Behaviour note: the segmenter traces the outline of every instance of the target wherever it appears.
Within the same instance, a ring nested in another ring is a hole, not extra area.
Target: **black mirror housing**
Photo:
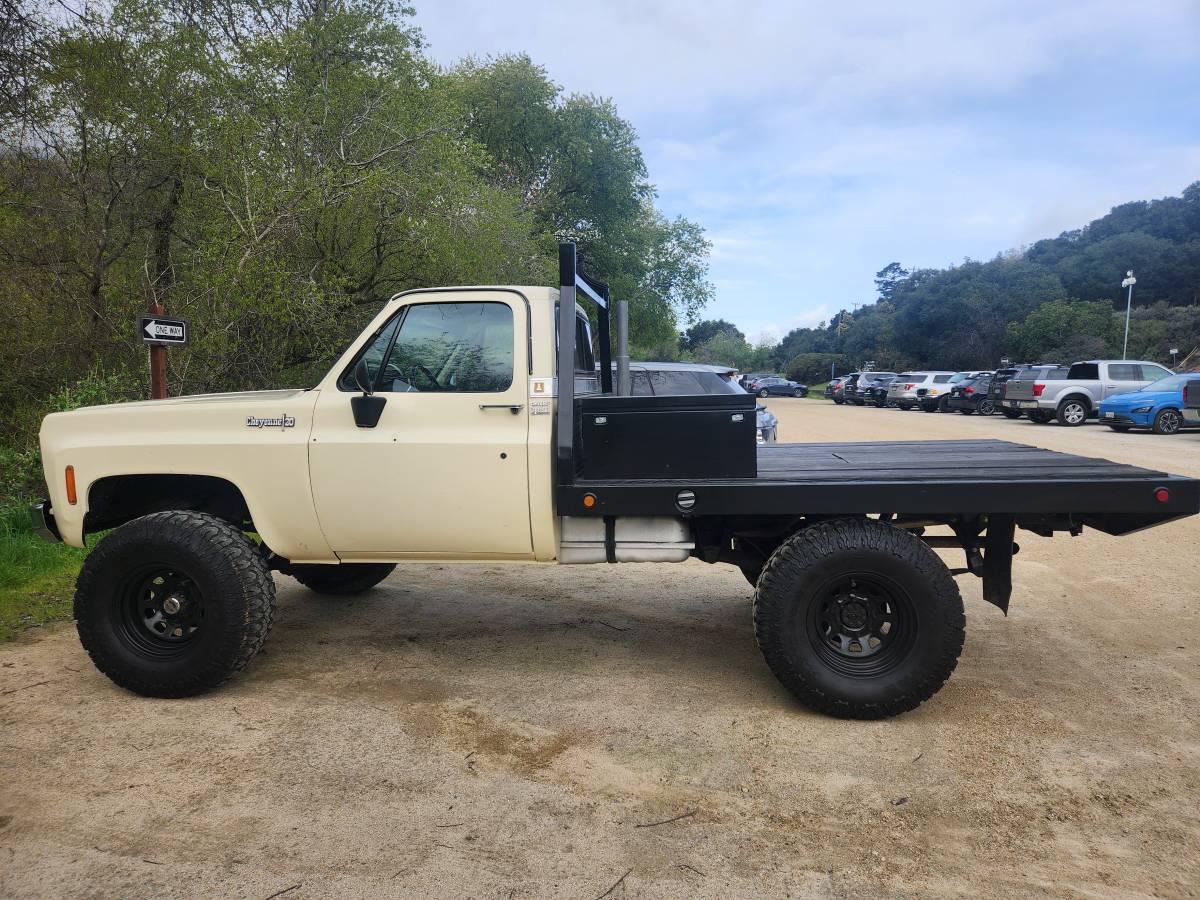
[[[360,359],[354,370],[354,379],[357,386],[367,397],[374,393],[369,372],[365,359]]]

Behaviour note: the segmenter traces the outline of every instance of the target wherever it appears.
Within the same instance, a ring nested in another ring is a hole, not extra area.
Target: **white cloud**
[[[610,96],[639,129],[650,172],[666,212],[686,215],[704,226],[713,242],[712,273],[718,297],[706,315],[735,321],[748,335],[814,324],[838,309],[873,299],[873,272],[894,259],[914,266],[943,266],[968,256],[979,258],[1081,225],[1119,202],[1176,193],[1200,175],[1200,140],[1193,98],[1200,92],[1200,13],[1192,0],[1088,0],[1068,4],[1013,0],[817,3],[745,0],[734,9],[682,0],[627,0],[587,5],[426,1],[417,14],[436,58],[448,63],[464,55],[526,50],[569,90]]]

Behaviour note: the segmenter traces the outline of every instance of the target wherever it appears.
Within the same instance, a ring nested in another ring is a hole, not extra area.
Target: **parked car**
[[[630,363],[631,391],[632,396],[642,396],[726,394],[742,394],[747,393],[734,377],[737,371],[724,367],[695,363],[635,361]],[[778,435],[778,419],[765,407],[759,404],[756,408],[756,439],[759,444],[776,442]]]
[[[1064,426],[1075,427],[1084,424],[1088,418],[1096,416],[1100,403],[1108,397],[1141,389],[1173,373],[1161,365],[1145,361],[1090,360],[1074,363],[1063,379],[1031,379],[1026,376],[1010,380],[1006,392],[1006,402],[1016,401],[1017,407],[1026,412],[1032,421],[1045,423],[1055,419]]]
[[[937,412],[950,412],[949,399],[954,387],[985,374],[992,375],[991,370],[973,370],[954,373],[946,383],[946,388],[936,387],[938,401]]]
[[[839,396],[835,396],[840,389],[842,381],[841,376],[830,380],[826,385],[824,393],[825,397],[833,400],[839,405],[845,401]]]
[[[897,373],[885,372],[867,372],[860,375],[855,387],[854,396],[851,400],[856,406],[863,406],[869,403],[876,403],[875,391],[881,384],[884,389],[884,403],[879,405],[886,405],[886,386],[895,377]]]
[[[916,392],[918,404],[924,412],[935,412],[944,411],[944,401],[949,394],[951,381],[957,373],[951,372],[934,372],[928,381],[917,387]]]
[[[933,402],[930,411],[936,410],[936,400],[932,398],[926,399],[928,390],[936,383],[939,389],[956,373],[948,371],[917,371],[899,374],[889,385],[887,398],[889,402],[893,402],[903,410],[909,410],[915,406]]]
[[[1058,368],[1058,363],[1043,363],[1039,364],[1017,364],[1001,368],[995,371],[993,379],[989,388],[989,396],[995,408],[1008,418],[1013,419],[1021,418],[1024,414],[1015,404],[1011,407],[1005,403],[1005,394],[1007,383],[1012,379],[1032,369],[1043,368]]]
[[[995,411],[995,406],[988,393],[993,377],[992,373],[982,373],[960,381],[952,386],[949,393],[945,397],[947,408],[968,415],[976,413],[986,416],[992,415]]]
[[[887,391],[890,385],[898,376],[892,373],[884,374],[870,379],[865,388],[865,401],[879,408],[883,408],[888,405]]]
[[[759,372],[754,373],[747,373],[740,376],[739,383],[742,388],[749,391],[751,384],[758,379],[772,376],[775,373]]]
[[[760,397],[775,396],[807,397],[808,392],[808,386],[779,376],[771,376],[766,378],[762,378],[752,382],[750,392],[756,394]]]
[[[834,389],[832,398],[836,404],[841,405],[847,402],[847,394],[855,389],[861,372],[853,372],[839,378],[836,388]]]
[[[1183,415],[1186,423],[1200,425],[1200,375],[1192,372],[1192,379],[1186,383],[1183,393]]]
[[[1197,381],[1194,375],[1181,374],[1168,376],[1140,390],[1108,397],[1100,402],[1098,413],[1099,421],[1118,432],[1146,428],[1157,434],[1174,434],[1185,428],[1200,427],[1200,420],[1190,421],[1183,417],[1185,406],[1184,391],[1189,382]]]

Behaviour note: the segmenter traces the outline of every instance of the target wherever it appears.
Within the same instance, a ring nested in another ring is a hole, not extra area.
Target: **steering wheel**
[[[416,364],[416,368],[424,375],[428,378],[431,383],[437,388],[441,387],[432,371],[425,366],[420,364]]]

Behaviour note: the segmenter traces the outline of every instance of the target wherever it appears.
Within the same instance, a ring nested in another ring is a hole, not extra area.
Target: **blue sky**
[[[526,51],[567,90],[611,97],[637,129],[662,210],[700,222],[714,243],[710,274],[717,294],[704,317],[730,319],[752,338],[780,337],[793,326],[814,324],[839,309],[873,300],[873,273],[894,259],[911,266],[946,266],[967,257],[979,259],[1082,225],[1121,202],[1176,194],[1200,176],[1200,4],[1193,0],[1086,0],[1082,2],[870,2],[804,3],[756,0],[721,5],[663,0],[560,4],[484,0],[423,0],[416,18],[436,59],[448,64],[463,56]]]

